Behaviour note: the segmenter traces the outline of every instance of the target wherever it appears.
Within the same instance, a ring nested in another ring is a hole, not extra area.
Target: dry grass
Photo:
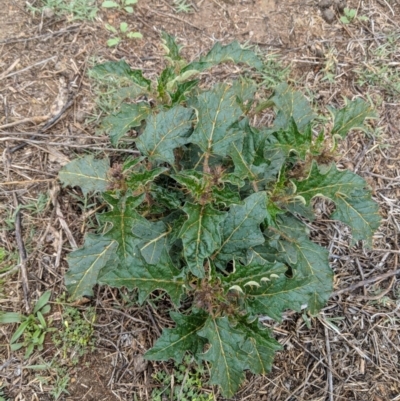
[[[391,401],[400,400],[400,339],[399,286],[400,172],[400,141],[399,44],[400,8],[399,2],[387,0],[348,1],[348,7],[356,9],[367,21],[354,20],[350,25],[326,24],[315,1],[274,3],[266,0],[246,0],[232,4],[226,0],[194,1],[196,12],[188,15],[174,13],[172,0],[140,1],[134,15],[125,16],[113,11],[101,12],[94,22],[80,22],[29,14],[23,0],[5,0],[0,17],[0,147],[2,167],[0,173],[0,248],[4,248],[8,256],[0,265],[0,306],[2,310],[25,312],[45,290],[52,290],[54,299],[64,292],[65,255],[81,244],[84,232],[95,224],[92,218],[97,199],[85,201],[76,189],[60,189],[56,179],[60,167],[79,154],[91,151],[117,160],[122,153],[111,148],[105,135],[95,135],[96,124],[102,115],[94,105],[95,90],[86,74],[93,58],[115,60],[125,58],[133,67],[140,68],[151,78],[163,65],[158,31],[165,29],[186,45],[185,54],[190,58],[209,48],[216,39],[228,42],[234,39],[257,44],[262,51],[275,54],[283,65],[291,65],[291,81],[305,92],[321,111],[328,105],[341,106],[345,98],[361,97],[374,103],[380,118],[371,123],[368,134],[353,132],[340,145],[339,165],[357,172],[369,182],[381,207],[382,225],[375,235],[373,249],[369,250],[360,245],[351,248],[347,228],[329,220],[329,204],[317,203],[321,218],[312,227],[312,239],[329,249],[335,276],[335,293],[319,316],[308,323],[302,316],[288,312],[281,324],[265,320],[285,349],[277,355],[273,371],[266,377],[250,376],[234,400],[318,401],[327,400]],[[57,378],[54,368],[38,373],[25,367],[55,360],[66,368],[70,377],[69,395],[64,393],[59,400],[141,400],[151,400],[152,389],[158,385],[151,377],[156,370],[174,371],[171,363],[145,364],[141,357],[165,327],[170,327],[168,299],[154,297],[152,306],[137,307],[130,300],[133,295],[108,288],[97,288],[91,304],[98,314],[95,326],[97,351],[84,356],[77,367],[64,360],[49,338],[43,352],[36,352],[25,362],[22,352],[10,353],[9,342],[15,326],[0,326],[0,386],[12,400],[50,400]],[[107,33],[103,22],[119,23],[124,17],[133,29],[143,33],[144,41],[125,42],[115,49],[106,48]],[[228,67],[219,73],[228,78],[237,73],[235,68]],[[62,311],[53,309],[52,316],[56,324]],[[220,400],[216,389],[204,388]],[[261,123],[269,123],[267,114]],[[88,305],[79,305],[83,312]]]

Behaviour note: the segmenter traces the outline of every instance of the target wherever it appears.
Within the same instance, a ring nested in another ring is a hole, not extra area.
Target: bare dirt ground
[[[335,277],[335,291],[328,305],[308,326],[299,314],[287,313],[281,324],[266,322],[285,349],[277,355],[273,371],[264,377],[250,375],[234,400],[313,401],[333,400],[378,401],[400,400],[400,292],[398,267],[400,216],[400,131],[400,4],[398,0],[348,0],[346,6],[357,11],[358,17],[346,25],[340,22],[345,1],[201,0],[192,1],[192,14],[175,13],[173,0],[140,0],[133,14],[101,9],[93,21],[72,20],[69,15],[31,14],[23,0],[2,0],[0,14],[0,149],[2,168],[0,172],[0,246],[11,256],[0,264],[1,269],[13,262],[12,272],[0,273],[0,308],[5,311],[26,312],[26,300],[34,301],[47,289],[53,292],[52,301],[64,292],[63,275],[67,268],[65,254],[81,244],[85,229],[92,224],[91,208],[85,208],[79,191],[60,188],[56,178],[60,167],[83,152],[92,151],[119,158],[118,150],[112,150],[106,135],[94,135],[101,113],[95,105],[95,90],[86,73],[94,61],[125,59],[133,68],[140,68],[151,78],[164,64],[159,32],[164,29],[178,38],[188,59],[208,50],[215,41],[229,42],[235,39],[255,45],[272,60],[270,74],[272,80],[281,73],[284,66],[290,66],[289,81],[304,92],[316,107],[328,116],[327,105],[342,106],[345,98],[362,97],[375,105],[379,118],[371,123],[368,133],[354,132],[340,145],[342,157],[338,164],[362,175],[374,189],[374,197],[381,206],[382,224],[374,238],[373,251],[359,245],[350,249],[345,228],[329,220],[322,204],[321,220],[313,226],[312,238],[330,249]],[[96,351],[83,356],[77,365],[62,362],[70,377],[68,389],[58,400],[151,400],[152,389],[161,385],[151,377],[158,370],[173,374],[173,365],[168,363],[144,363],[141,357],[164,327],[169,327],[168,304],[164,302],[164,311],[131,305],[120,291],[99,287],[92,302],[80,307],[83,312],[90,304],[98,314],[95,325]],[[52,400],[55,377],[48,371],[38,373],[28,366],[62,359],[59,351],[48,338],[44,349],[25,360],[23,351],[11,352],[9,344],[15,325],[2,325],[0,329],[0,388],[10,400]],[[133,29],[143,34],[143,40],[123,41],[116,49],[105,46],[110,33],[103,28],[106,22],[114,25],[127,21]],[[208,387],[204,381],[204,393],[222,401],[216,388]]]

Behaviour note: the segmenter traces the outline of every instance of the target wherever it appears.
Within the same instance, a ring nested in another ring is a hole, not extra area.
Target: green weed
[[[187,355],[181,363],[176,365],[171,374],[164,371],[159,371],[153,375],[153,380],[159,384],[159,388],[153,390],[151,396],[151,401],[162,401],[166,399],[173,401],[214,401],[214,395],[203,391],[203,382],[206,372],[203,365],[193,363],[193,359]]]
[[[133,5],[137,4],[138,0],[122,0],[119,2],[108,0],[107,0],[102,3],[102,8],[123,10],[130,14],[134,12]]]
[[[337,141],[344,138],[351,129],[366,129],[364,120],[376,116],[370,104],[359,98],[349,101],[340,110],[330,106],[331,120],[316,136],[313,130],[320,121],[305,96],[285,83],[279,84],[268,99],[262,99],[259,81],[265,64],[255,52],[234,42],[225,46],[218,43],[198,60],[187,62],[180,53],[181,48],[172,36],[162,33],[168,66],[153,80],[146,79],[141,70],[134,70],[124,61],[104,63],[93,68],[100,77],[119,80],[124,77],[131,83],[127,88],[134,96],[101,122],[113,145],[118,147],[132,128],[143,131],[134,140],[140,156],[110,165],[110,160],[89,155],[72,161],[60,171],[59,178],[63,185],[79,186],[84,194],[99,193],[109,209],[98,214],[101,230],[87,233],[83,247],[67,256],[69,267],[65,281],[71,300],[92,295],[95,283],[137,291],[139,304],[168,295],[176,308],[169,313],[176,327],[166,329],[144,357],[150,360],[175,360],[180,367],[171,379],[170,396],[179,399],[195,399],[197,392],[185,396],[188,380],[194,388],[198,388],[197,377],[183,362],[188,352],[192,353],[195,361],[208,361],[211,383],[220,385],[223,397],[232,397],[245,377],[245,369],[261,375],[271,370],[274,354],[281,346],[257,319],[261,313],[279,321],[285,309],[302,310],[304,304],[309,315],[316,316],[329,298],[333,284],[333,273],[329,264],[328,251],[310,240],[308,226],[304,221],[316,219],[311,201],[319,195],[329,199],[337,206],[331,218],[347,224],[352,231],[351,246],[363,239],[371,247],[373,233],[380,225],[379,209],[365,180],[348,170],[339,169],[332,163]],[[245,76],[230,82],[221,82],[209,87],[201,82],[201,73],[224,62],[247,64]],[[253,127],[254,115],[268,107],[275,107],[276,119],[267,127]]]
[[[27,4],[28,9],[34,13],[42,13],[46,11],[46,10],[50,10],[59,16],[66,16],[70,21],[79,20],[94,20],[97,14],[98,10],[97,4],[96,0],[41,0],[42,6],[38,7],[34,7],[28,3]]]
[[[125,22],[121,22],[119,28],[120,29],[118,29],[113,26],[109,24],[105,25],[106,29],[113,33],[113,37],[108,40],[107,42],[107,46],[111,47],[116,46],[125,38],[130,39],[142,39],[143,37],[141,33],[133,31],[128,30],[128,24]]]
[[[65,305],[64,302],[65,296],[56,301],[62,306],[62,324],[60,329],[54,332],[51,339],[58,349],[61,350],[63,359],[69,359],[74,366],[79,362],[79,358],[89,352],[94,351],[95,340],[93,336],[94,329],[93,324],[96,318],[95,311],[91,308],[87,308],[83,313],[74,307]]]
[[[35,349],[42,350],[46,334],[56,330],[50,327],[43,316],[50,312],[50,305],[47,305],[51,295],[51,291],[46,291],[38,300],[31,314],[27,316],[12,312],[0,312],[0,324],[20,323],[10,340],[10,345],[11,351],[15,351],[24,348],[26,349],[25,358],[29,358]],[[21,338],[22,336],[22,342],[16,342]]]
[[[368,85],[381,90],[384,94],[384,98],[388,100],[396,100],[400,99],[400,70],[398,65],[399,64],[393,61],[393,56],[399,53],[400,49],[399,41],[400,39],[400,35],[396,34],[387,37],[385,43],[371,51],[371,53],[366,61],[364,62],[362,67],[355,69],[358,76],[357,83],[362,86]]]
[[[186,0],[174,0],[173,3],[174,3],[174,7],[177,13],[182,13],[180,12],[187,13],[193,12],[193,6]]]
[[[357,10],[355,9],[350,8],[346,7],[343,11],[344,15],[340,18],[340,21],[344,24],[349,24],[355,20],[356,19],[359,21],[368,21],[368,17],[364,16],[358,16],[357,14]]]

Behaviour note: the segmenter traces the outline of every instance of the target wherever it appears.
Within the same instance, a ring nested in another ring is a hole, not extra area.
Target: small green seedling
[[[213,394],[207,393],[203,391],[204,383],[204,378],[207,374],[203,364],[199,364],[194,363],[193,358],[188,355],[186,355],[181,363],[175,365],[171,374],[169,374],[164,371],[159,371],[153,374],[152,376],[156,383],[158,383],[158,387],[152,391],[151,397],[151,401],[162,401],[166,399],[176,401],[213,401],[214,399]]]
[[[34,14],[37,13],[42,14],[49,17],[53,15],[60,16],[66,16],[70,20],[92,20],[96,17],[98,9],[95,0],[76,0],[72,1],[58,0],[41,0],[41,7],[34,7],[35,1],[32,2],[32,5],[27,2],[26,3],[27,8]]]
[[[52,340],[56,347],[62,351],[62,358],[70,360],[74,366],[79,362],[79,358],[88,352],[93,350],[95,341],[93,337],[93,324],[96,318],[95,311],[91,308],[86,309],[84,313],[74,307],[68,306],[63,306],[62,323],[62,327],[52,335]]]
[[[138,0],[123,0],[119,3],[118,3],[114,1],[107,0],[102,3],[102,7],[105,8],[123,10],[127,11],[126,12],[131,14],[134,11],[132,6],[136,4]]]
[[[193,8],[191,4],[186,0],[174,0],[174,7],[176,12],[179,13],[183,12],[185,13],[189,13],[193,11]]]
[[[357,16],[357,10],[355,9],[351,9],[347,7],[343,10],[344,14],[340,19],[340,21],[344,24],[349,24],[355,19],[359,20],[360,21],[367,21],[368,19],[368,17],[364,16]]]
[[[111,38],[107,41],[107,45],[110,47],[117,46],[123,39],[125,37],[129,39],[142,39],[143,37],[141,33],[132,31],[128,31],[128,25],[126,22],[122,22],[119,27],[119,31],[114,27],[112,25],[108,24],[105,25],[106,29],[113,33],[115,36]]]
[[[40,352],[43,348],[43,345],[46,334],[55,330],[54,328],[50,328],[43,316],[50,312],[50,305],[47,305],[51,295],[51,291],[46,291],[38,300],[31,315],[27,316],[12,312],[5,312],[0,314],[0,324],[21,323],[14,333],[10,341],[12,352],[26,347],[25,359],[29,358],[36,347]],[[23,342],[17,342],[21,337],[23,335]]]

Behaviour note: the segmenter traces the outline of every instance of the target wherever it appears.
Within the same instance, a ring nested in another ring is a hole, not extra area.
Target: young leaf
[[[107,176],[107,173],[109,169],[109,163],[108,159],[103,159],[95,160],[93,155],[88,155],[81,158],[75,159],[62,168],[59,173],[59,178],[63,185],[78,186],[82,189],[82,191],[85,196],[90,192],[104,192],[110,184],[110,181]]]
[[[33,323],[31,321],[28,317],[28,319],[22,322],[16,330],[10,340],[10,344],[12,344],[16,342],[23,334],[29,325]]]
[[[115,46],[119,44],[121,40],[121,38],[117,37],[113,38],[112,38],[108,40],[107,41],[107,46],[111,47]]]
[[[372,106],[360,98],[358,98],[353,101],[346,101],[346,104],[344,108],[338,110],[332,107],[328,107],[334,119],[334,126],[331,133],[333,135],[338,135],[343,138],[345,137],[350,130],[355,129],[364,129],[364,123],[365,119],[370,118],[376,118],[376,114]]]
[[[260,229],[260,225],[267,217],[267,197],[265,192],[257,192],[246,198],[243,205],[232,205],[222,226],[222,245],[215,253],[217,262],[224,267],[224,264],[233,259],[235,255],[240,256],[242,252],[253,246],[264,243],[265,239]]]
[[[126,32],[128,28],[128,24],[125,22],[121,22],[120,25],[120,30],[123,34],[124,33]]]
[[[257,186],[259,182],[268,181],[275,178],[271,173],[271,169],[269,168],[268,161],[264,159],[264,150],[266,137],[263,132],[258,131],[250,127],[248,119],[244,118],[234,129],[239,129],[242,133],[242,139],[232,143],[229,154],[233,161],[235,166],[235,174],[239,177],[243,179],[247,178]]]
[[[137,4],[137,1],[139,0],[125,0],[124,3],[126,5],[132,5]]]
[[[175,38],[164,31],[162,31],[161,35],[168,58],[173,61],[179,61],[183,59],[180,55],[180,49],[175,40]]]
[[[187,214],[188,218],[183,225],[179,236],[183,242],[185,258],[189,269],[194,275],[201,278],[205,276],[204,265],[204,260],[210,256],[221,245],[220,226],[226,216],[226,212],[221,212],[214,209],[211,205],[207,204],[206,205],[186,203],[182,210]]]
[[[170,312],[170,315],[176,324],[175,329],[164,329],[162,334],[153,347],[144,355],[145,359],[154,360],[166,361],[173,358],[177,363],[181,362],[186,352],[189,351],[195,355],[201,353],[206,342],[204,338],[198,336],[198,331],[203,328],[208,315],[203,311],[186,316],[176,312]]]
[[[38,300],[35,305],[35,306],[33,310],[33,314],[34,314],[41,310],[48,302],[51,296],[51,291],[49,290],[45,292],[44,292]]]
[[[132,70],[128,64],[123,60],[116,62],[112,61],[97,65],[93,67],[91,71],[101,78],[113,76],[121,78],[126,78],[130,81],[139,86],[148,90],[150,90],[151,81],[143,77],[143,74],[141,70]]]
[[[20,313],[10,312],[6,312],[0,311],[0,324],[20,323],[22,320],[22,315],[18,314]]]
[[[311,146],[312,142],[312,133],[311,126],[307,125],[303,130],[302,134],[298,129],[296,123],[293,117],[290,117],[288,124],[285,130],[281,129],[273,134],[277,141],[274,145],[268,147],[268,151],[275,149],[279,149],[284,153],[286,157],[292,152],[298,154],[302,160],[305,160],[306,156],[310,151]]]
[[[263,63],[259,57],[251,50],[243,48],[237,41],[225,46],[218,41],[206,56],[200,58],[199,62],[194,62],[185,67],[182,71],[192,70],[203,71],[224,62],[231,61],[235,63],[245,63],[259,70],[263,69]]]
[[[286,83],[282,83],[275,88],[275,93],[271,100],[273,101],[278,111],[273,127],[273,130],[277,131],[281,129],[285,131],[290,125],[291,118],[293,119],[299,131],[302,133],[307,126],[315,117],[315,115],[309,104],[309,103],[302,93],[297,91],[293,91]]]
[[[157,90],[160,98],[163,98],[167,91],[167,87],[170,82],[174,81],[177,75],[176,74],[175,69],[171,66],[167,66],[169,67],[164,68],[159,77],[157,80]]]
[[[197,111],[198,118],[198,122],[193,133],[190,138],[190,142],[197,144],[202,150],[208,154],[217,154],[222,156],[226,155],[232,142],[240,138],[243,134],[239,130],[227,132],[231,125],[235,123],[242,114],[242,111],[237,101],[235,89],[225,84],[220,84],[213,87],[210,91],[204,92],[198,96],[193,106]]]
[[[371,244],[373,232],[379,227],[380,222],[380,218],[378,213],[379,207],[371,198],[370,191],[366,190],[368,185],[363,178],[349,171],[338,171],[335,165],[331,165],[327,171],[320,171],[317,164],[314,162],[307,179],[300,181],[293,181],[296,187],[296,195],[303,197],[307,204],[316,196],[322,196],[332,200],[336,206],[336,210],[331,218],[339,219],[352,229],[352,244],[361,239],[366,239],[369,246]]]
[[[181,106],[177,106],[167,111],[163,111],[155,116],[150,116],[147,120],[146,128],[142,135],[137,139],[136,144],[137,148],[145,155],[152,159],[163,160],[173,165],[175,160],[173,150],[178,147],[188,143],[188,138],[192,130],[192,125],[193,111]]]
[[[141,190],[159,176],[169,170],[164,167],[160,167],[152,170],[135,171],[126,181],[128,187],[135,191],[137,190]]]
[[[24,348],[24,343],[11,343],[10,341],[10,350],[12,351],[16,351],[22,348],[23,346]]]
[[[151,111],[150,105],[144,102],[140,102],[135,104],[122,104],[119,111],[104,118],[102,126],[109,134],[112,145],[116,146],[121,137],[132,128],[139,127],[144,119],[146,119]]]
[[[186,100],[187,96],[193,88],[197,87],[199,80],[192,80],[187,82],[179,83],[178,81],[176,90],[174,93],[170,93],[171,101],[172,105],[176,104],[180,104]]]
[[[119,33],[118,32],[116,28],[109,24],[105,24],[105,28],[115,34]]]
[[[113,1],[107,0],[103,2],[101,6],[104,8],[118,8],[120,7],[118,3],[117,3]]]
[[[139,32],[129,32],[127,35],[128,38],[133,39],[142,39],[143,37],[143,35]]]
[[[132,14],[134,11],[133,7],[127,6],[123,8],[125,9],[124,10],[128,13]]]
[[[97,235],[86,235],[84,247],[73,252],[67,257],[69,268],[65,276],[65,283],[71,298],[74,300],[86,296],[92,296],[93,292],[92,288],[98,281],[98,277],[100,270],[106,266],[108,262],[114,255],[118,247],[118,243],[113,240],[107,239]]]
[[[131,260],[121,264],[118,268],[110,269],[98,279],[100,283],[120,288],[124,286],[130,289],[138,288],[139,292],[139,296],[138,300],[141,305],[148,295],[155,290],[160,289],[166,291],[175,305],[179,305],[180,299],[183,292],[184,279],[178,278],[180,271],[174,267],[167,252],[164,247],[158,265],[153,265],[146,263],[139,255],[139,250],[136,251]]]
[[[204,174],[201,173],[195,170],[185,170],[175,174],[171,174],[171,177],[184,187],[194,197],[195,197],[198,201],[206,190],[207,182],[205,178]]]
[[[244,373],[243,371],[246,367],[246,354],[243,348],[246,338],[242,332],[231,326],[227,317],[217,317],[209,316],[203,328],[197,334],[208,339],[211,348],[204,354],[199,356],[203,359],[212,363],[210,384],[216,384],[221,386],[222,395],[228,398],[234,395],[244,378]]]

